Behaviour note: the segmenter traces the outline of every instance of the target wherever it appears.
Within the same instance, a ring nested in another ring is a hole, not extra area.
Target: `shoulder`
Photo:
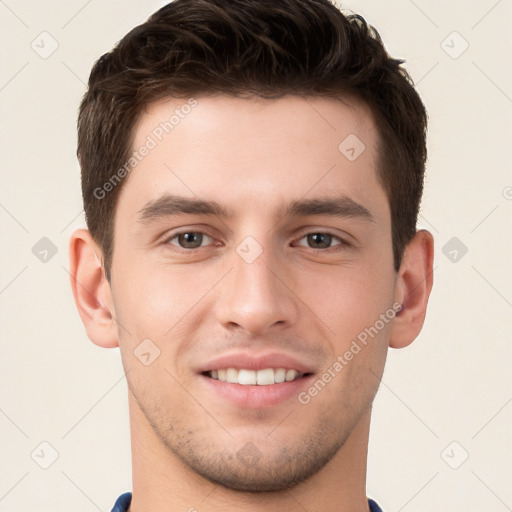
[[[381,508],[379,506],[374,500],[370,499],[368,499],[369,508],[370,512],[383,512]]]
[[[126,512],[131,502],[132,494],[131,492],[127,492],[123,494],[117,499],[111,512]]]

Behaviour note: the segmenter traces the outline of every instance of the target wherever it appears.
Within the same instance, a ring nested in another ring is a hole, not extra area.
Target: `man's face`
[[[186,100],[166,100],[151,105],[137,125],[133,149],[151,145],[147,155],[131,172],[120,195],[116,213],[112,273],[112,295],[122,357],[127,376],[133,417],[149,435],[158,437],[170,456],[202,475],[230,488],[258,491],[284,489],[313,475],[337,454],[359,421],[369,412],[382,372],[388,345],[390,322],[379,321],[396,300],[389,205],[384,191],[377,178],[377,131],[368,110],[358,102],[292,97],[271,101],[222,97],[197,98],[197,106],[179,110]],[[223,210],[213,212],[188,206],[182,213],[183,202],[170,201],[172,195],[195,201],[215,202]],[[373,327],[371,336],[355,350],[353,343],[362,332]],[[177,110],[181,111],[168,134],[161,127]],[[352,348],[353,358],[342,357]]]

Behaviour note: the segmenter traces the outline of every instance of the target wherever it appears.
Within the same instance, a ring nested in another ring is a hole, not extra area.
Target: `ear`
[[[71,235],[69,247],[70,277],[73,294],[77,308],[90,340],[97,345],[107,348],[119,347],[117,328],[115,320],[113,300],[110,285],[106,278],[102,264],[99,259],[103,254],[87,229],[79,229]]]
[[[427,230],[420,230],[406,247],[397,278],[395,300],[403,306],[392,322],[389,345],[394,348],[402,348],[409,345],[418,335],[423,327],[428,301],[433,283],[433,250],[434,244],[432,235]]]

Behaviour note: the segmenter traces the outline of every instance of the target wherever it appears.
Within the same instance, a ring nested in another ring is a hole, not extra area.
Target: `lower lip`
[[[225,382],[204,375],[200,375],[201,378],[211,391],[228,400],[238,407],[253,408],[266,408],[275,406],[292,398],[296,398],[303,389],[309,385],[314,375],[309,375],[290,382],[286,382],[270,385],[244,385]]]

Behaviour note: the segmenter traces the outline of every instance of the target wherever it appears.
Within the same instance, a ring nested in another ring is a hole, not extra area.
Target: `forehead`
[[[161,100],[150,105],[142,115],[135,129],[132,151],[139,154],[123,187],[118,205],[121,211],[125,206],[133,212],[143,204],[156,199],[165,192],[188,197],[199,197],[220,202],[232,211],[248,206],[267,211],[271,203],[277,207],[278,203],[308,196],[344,194],[362,203],[376,203],[375,208],[387,208],[384,192],[377,179],[377,131],[369,108],[354,98],[339,100],[328,98],[288,96],[276,100],[237,98],[227,96],[205,97]]]

